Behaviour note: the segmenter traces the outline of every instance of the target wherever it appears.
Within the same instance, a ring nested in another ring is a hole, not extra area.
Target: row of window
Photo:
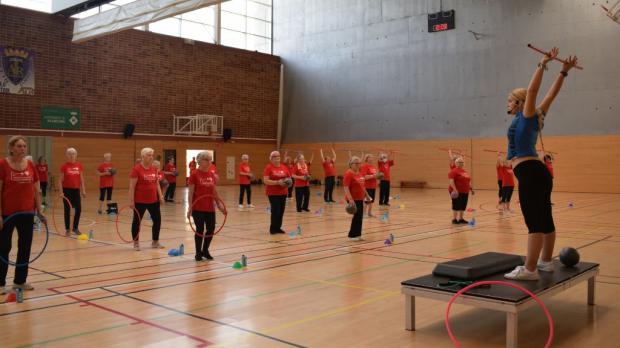
[[[220,44],[227,46],[272,54],[272,0],[229,0],[220,4]],[[214,5],[151,23],[134,29],[145,30],[157,33],[185,38],[202,42],[216,43],[216,26],[217,6]],[[51,0],[0,0],[0,4],[20,7],[51,13]],[[117,0],[80,13],[73,16],[75,18],[85,18],[132,2],[137,0]]]

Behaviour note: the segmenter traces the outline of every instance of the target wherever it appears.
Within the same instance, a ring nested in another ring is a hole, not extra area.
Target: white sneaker
[[[539,258],[537,265],[537,269],[540,271],[549,272],[553,272],[554,270],[554,266],[553,261],[550,261],[546,262],[540,259]]]
[[[254,204],[250,204],[249,203],[248,208],[255,208],[255,205]]]
[[[517,266],[513,271],[504,275],[505,278],[515,280],[538,280],[539,278],[538,271],[536,270],[532,272],[532,271],[527,270],[525,266]]]
[[[239,204],[238,207],[239,209],[243,209],[244,207],[244,205],[243,204]]]

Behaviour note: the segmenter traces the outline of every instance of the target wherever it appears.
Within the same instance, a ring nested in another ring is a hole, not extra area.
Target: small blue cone
[[[385,213],[380,216],[380,221],[383,222],[388,222],[389,218],[388,213]]]
[[[289,232],[289,237],[291,238],[295,238],[297,236],[297,232],[296,231],[293,231]]]
[[[322,192],[321,191],[317,191],[316,194],[317,196],[321,196]]]
[[[392,241],[391,243],[390,239],[386,239],[384,242],[384,245],[388,245],[386,246],[392,245]]]
[[[173,256],[173,257],[181,255],[180,254],[180,253],[178,249],[170,249],[168,253],[169,256]]]
[[[473,225],[474,227],[476,223],[475,218],[472,218],[469,222],[469,226],[473,227]]]

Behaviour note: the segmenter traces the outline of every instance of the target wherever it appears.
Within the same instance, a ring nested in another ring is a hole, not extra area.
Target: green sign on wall
[[[41,111],[41,128],[46,129],[80,129],[80,121],[81,117],[79,109],[74,109],[55,107],[43,107]]]

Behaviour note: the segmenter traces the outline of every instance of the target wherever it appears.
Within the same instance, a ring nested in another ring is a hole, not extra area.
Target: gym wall
[[[504,137],[511,118],[506,112],[507,93],[515,87],[526,87],[541,56],[525,46],[530,43],[546,49],[557,46],[562,57],[577,54],[584,71],[572,70],[551,110],[545,128],[545,135],[591,135],[620,134],[620,26],[606,16],[599,3],[608,6],[612,3],[577,0],[529,0],[507,1],[469,0],[400,0],[336,1],[274,0],[274,51],[285,63],[284,115],[285,119],[285,143],[339,142]],[[455,29],[436,33],[428,33],[427,13],[439,12],[441,2],[444,10],[455,9]],[[562,67],[558,62],[551,62],[538,97],[542,98]]]
[[[126,123],[136,124],[136,133],[159,134],[173,134],[173,115],[211,114],[224,116],[224,127],[232,129],[233,138],[276,139],[281,61],[280,57],[200,42],[188,43],[179,38],[136,30],[128,30],[80,44],[71,44],[73,19],[6,6],[0,6],[0,45],[31,49],[35,51],[35,96],[0,94],[0,128],[40,129],[41,107],[52,106],[81,109],[81,131],[88,131],[122,133]]]

